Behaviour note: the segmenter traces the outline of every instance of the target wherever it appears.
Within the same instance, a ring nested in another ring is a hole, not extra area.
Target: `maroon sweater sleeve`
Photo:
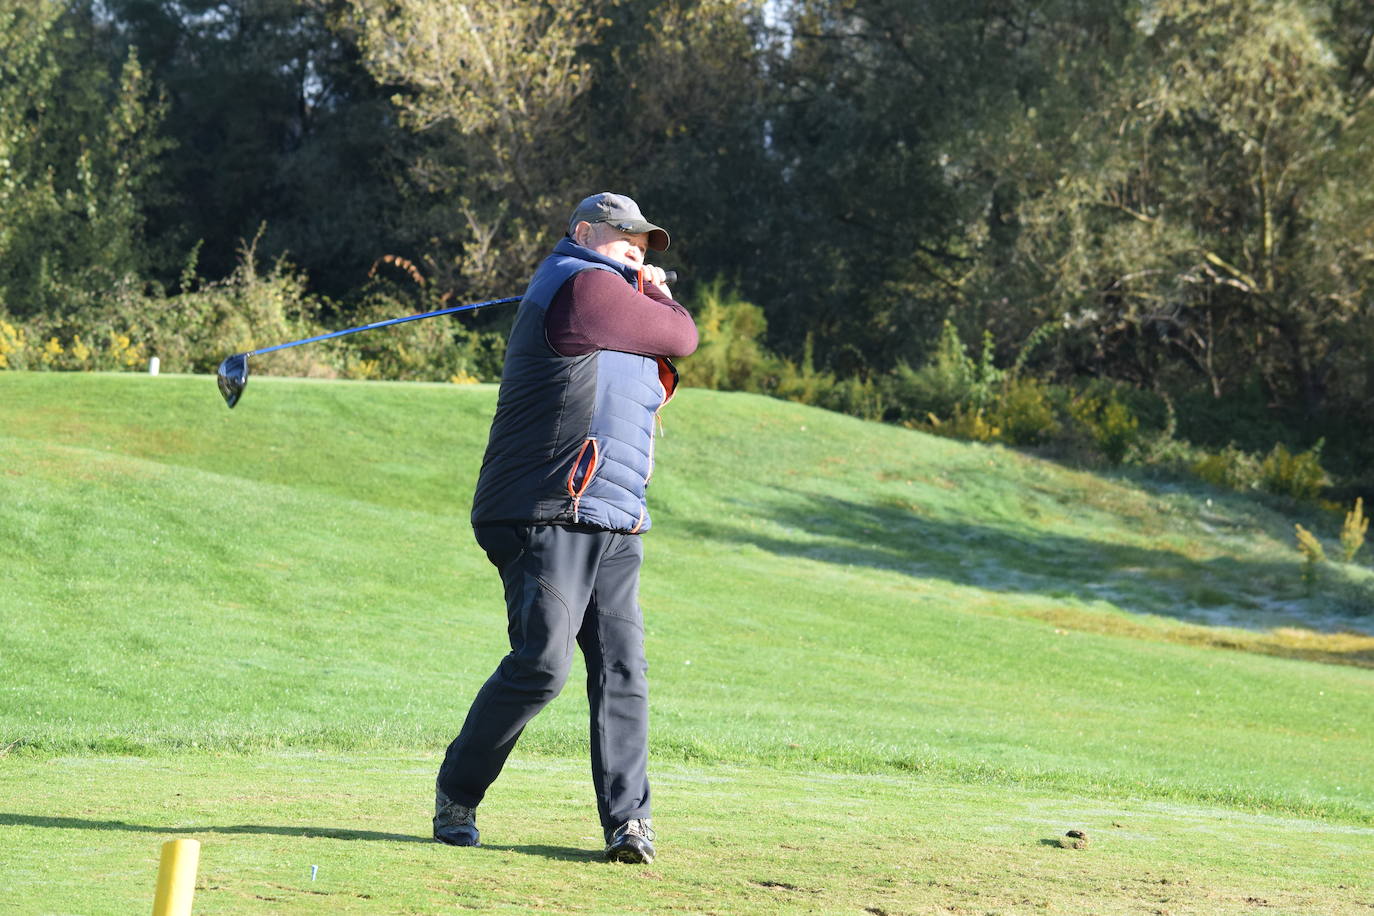
[[[653,284],[646,282],[643,295],[618,275],[599,269],[581,270],[562,285],[549,307],[545,323],[547,339],[555,351],[564,356],[579,356],[599,350],[615,350],[655,357],[676,357],[690,355],[697,347],[698,333],[690,313]]]

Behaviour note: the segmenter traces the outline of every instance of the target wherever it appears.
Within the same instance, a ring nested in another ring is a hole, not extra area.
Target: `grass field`
[[[0,373],[0,913],[123,913],[150,908],[159,843],[181,835],[203,840],[197,913],[675,912],[688,913],[1374,913],[1374,574],[1361,565],[1330,566],[1310,593],[1291,537],[1295,519],[1332,541],[1340,518],[1301,516],[1199,486],[1070,470],[1011,450],[960,443],[752,396],[685,390],[665,412],[642,592],[653,689],[652,758],[661,859],[647,870],[602,864],[586,764],[585,697],[570,689],[536,720],[482,809],[483,849],[458,851],[426,841],[434,769],[476,689],[503,652],[504,620],[496,577],[471,540],[466,511],[495,396],[493,387],[254,379],[238,409],[226,411],[210,378]],[[1060,846],[1069,827],[1089,833],[1086,849]]]

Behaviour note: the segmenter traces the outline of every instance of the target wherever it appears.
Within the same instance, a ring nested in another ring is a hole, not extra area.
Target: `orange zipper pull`
[[[637,290],[640,294],[644,294],[644,271],[642,268],[638,271],[637,278]]]

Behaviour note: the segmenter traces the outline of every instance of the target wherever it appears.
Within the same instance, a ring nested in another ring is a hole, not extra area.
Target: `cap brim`
[[[648,245],[652,250],[663,251],[669,247],[670,237],[666,230],[645,220],[606,220],[608,224],[623,232],[634,234],[648,234]]]

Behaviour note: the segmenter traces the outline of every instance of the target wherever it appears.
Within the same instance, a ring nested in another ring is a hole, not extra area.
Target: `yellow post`
[[[153,908],[153,916],[190,916],[200,849],[199,841],[192,839],[178,839],[163,843],[155,898]]]

